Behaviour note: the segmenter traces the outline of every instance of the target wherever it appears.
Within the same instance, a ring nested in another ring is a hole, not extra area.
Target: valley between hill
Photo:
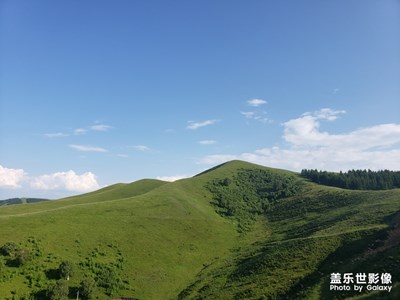
[[[341,299],[345,298],[364,299],[395,299],[399,297],[400,251],[398,236],[400,209],[400,190],[368,191],[354,191],[314,184],[292,172],[268,168],[240,161],[232,161],[209,170],[194,177],[170,183],[157,180],[147,179],[128,184],[118,184],[90,193],[58,200],[32,204],[0,207],[0,299],[57,299],[54,290],[66,288],[70,299],[75,299],[79,290],[81,299],[111,299],[120,296],[141,299]],[[330,291],[330,273],[360,273],[391,273],[393,290],[378,292]],[[64,280],[59,266],[66,261],[72,269],[69,280]]]

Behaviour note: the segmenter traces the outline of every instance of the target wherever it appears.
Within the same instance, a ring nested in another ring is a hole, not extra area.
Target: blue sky
[[[298,171],[304,168],[316,168],[335,171],[355,168],[400,169],[400,5],[398,1],[357,0],[339,1],[38,1],[1,0],[0,9],[0,198],[27,196],[57,198],[89,191],[118,182],[129,182],[144,178],[157,178],[169,180],[190,176],[230,159],[241,159],[264,165]]]

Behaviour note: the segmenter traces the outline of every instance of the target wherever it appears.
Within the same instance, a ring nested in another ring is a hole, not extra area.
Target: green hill
[[[49,201],[49,199],[35,198],[9,198],[11,199],[0,200],[0,206],[12,205],[19,204],[27,204],[40,202],[45,201]]]
[[[194,177],[170,183],[147,179],[128,184],[117,184],[88,194],[35,204],[0,207],[0,299],[56,299],[56,290],[61,296],[63,285],[68,286],[69,299],[76,299],[78,289],[84,300],[83,284],[87,292],[94,284],[93,299],[110,299],[120,297],[144,299],[338,299],[357,297],[388,297],[395,300],[399,294],[400,262],[399,236],[400,210],[400,190],[370,191],[353,191],[314,184],[289,171],[273,169],[239,161],[232,161],[209,170]],[[393,289],[390,293],[328,291],[331,273],[360,273],[391,273]],[[62,261],[73,269],[69,281],[63,280]]]

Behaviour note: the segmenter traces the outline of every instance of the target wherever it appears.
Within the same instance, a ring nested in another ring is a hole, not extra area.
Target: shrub
[[[19,248],[14,242],[7,242],[7,243],[3,245],[0,249],[0,253],[5,256],[14,256],[16,252]]]
[[[33,258],[32,257],[30,251],[26,249],[21,249],[16,251],[15,256],[14,262],[17,267],[23,266],[24,265],[29,261]]]

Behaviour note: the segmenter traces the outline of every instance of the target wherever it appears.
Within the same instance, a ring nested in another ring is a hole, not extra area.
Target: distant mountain
[[[33,205],[9,205],[0,207],[0,299],[51,299],[57,289],[74,300],[79,289],[82,299],[260,299],[400,299],[400,189],[376,191],[357,191],[319,185],[293,172],[265,167],[240,161],[233,161],[213,168],[194,177],[171,182],[146,179],[127,184],[117,184],[89,193],[54,201],[46,201]],[[355,291],[353,285],[361,281],[362,291]],[[332,279],[343,284],[331,284]],[[71,280],[63,280],[66,273]]]
[[[49,199],[35,198],[11,198],[4,200],[0,200],[0,206],[10,205],[21,204],[27,204],[40,202],[45,201],[49,201]]]

